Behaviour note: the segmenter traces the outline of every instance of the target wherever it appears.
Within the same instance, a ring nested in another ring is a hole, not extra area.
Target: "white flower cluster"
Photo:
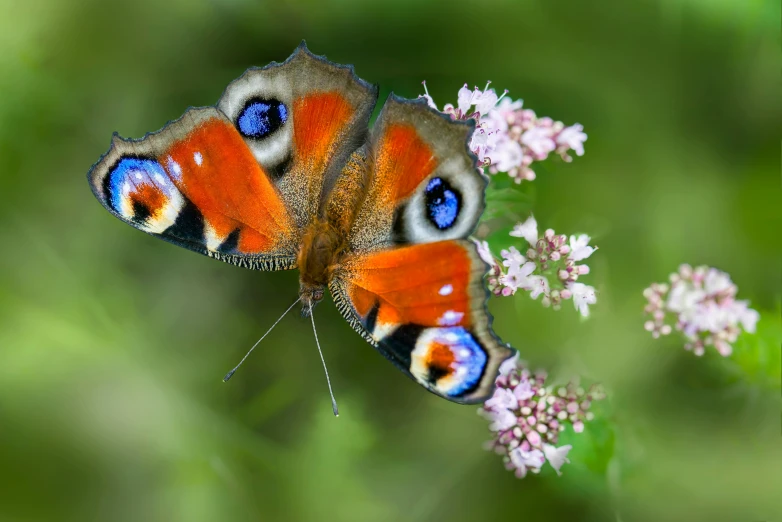
[[[594,414],[589,410],[593,401],[605,399],[605,394],[599,386],[593,386],[586,390],[573,381],[560,388],[546,385],[546,373],[539,371],[532,374],[516,353],[513,358],[506,360],[500,367],[494,394],[477,412],[490,422],[489,428],[494,434],[493,439],[486,444],[486,448],[504,456],[506,468],[513,471],[518,478],[523,478],[529,472],[538,473],[546,461],[559,473],[562,465],[568,461],[567,455],[572,445],[557,446],[560,434],[569,424],[577,434],[583,432],[585,422],[594,419]]]
[[[476,120],[476,128],[469,146],[490,174],[505,172],[517,183],[527,180],[534,180],[536,175],[531,166],[533,162],[545,160],[552,153],[556,153],[565,161],[572,161],[571,151],[580,157],[585,153],[583,144],[587,137],[579,123],[569,126],[547,117],[539,118],[531,109],[524,109],[522,100],[512,100],[506,96],[507,90],[499,97],[494,90],[489,88],[490,81],[482,91],[476,87],[471,90],[466,84],[458,91],[457,106],[446,104],[442,111],[453,118],[462,120],[470,118]],[[426,94],[422,95],[434,109],[439,110],[429,94],[424,81]]]
[[[596,303],[595,289],[591,286],[578,282],[579,276],[589,274],[589,267],[584,264],[577,264],[590,256],[597,248],[588,245],[590,238],[586,235],[570,236],[568,245],[568,238],[563,235],[558,235],[551,229],[546,230],[543,237],[538,237],[537,221],[532,216],[523,223],[518,223],[509,234],[524,239],[528,245],[524,256],[515,246],[501,252],[502,264],[493,256],[486,241],[476,241],[479,253],[490,266],[488,281],[489,289],[496,295],[508,296],[516,293],[519,289],[528,291],[533,299],[543,296],[541,304],[559,309],[563,300],[572,299],[575,307],[584,317],[589,316],[589,306]]]
[[[738,289],[726,273],[707,266],[693,267],[683,263],[678,271],[670,275],[670,284],[656,283],[643,291],[648,302],[644,310],[650,317],[643,326],[656,337],[669,334],[675,329],[681,332],[686,340],[685,349],[691,350],[697,355],[703,355],[706,346],[713,346],[723,357],[732,354],[732,346],[742,329],[754,334],[759,316],[758,312],[750,308],[748,301],[735,299]]]

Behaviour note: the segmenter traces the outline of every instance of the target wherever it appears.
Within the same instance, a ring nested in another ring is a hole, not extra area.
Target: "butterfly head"
[[[319,285],[309,285],[302,283],[299,294],[301,299],[302,307],[302,317],[308,317],[311,313],[312,309],[323,299],[325,291],[324,287]]]

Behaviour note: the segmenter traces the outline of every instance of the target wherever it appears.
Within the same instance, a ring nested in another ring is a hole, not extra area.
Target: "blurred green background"
[[[0,521],[281,521],[684,520],[782,521],[782,436],[780,432],[780,197],[779,2],[747,0],[550,0],[426,2],[200,0],[160,2],[0,0],[0,410]],[[438,104],[453,102],[463,82],[505,88],[539,114],[586,126],[586,155],[569,165],[552,160],[533,183],[537,221],[562,233],[589,232],[600,249],[590,260],[590,281],[601,293],[589,321],[581,321],[570,305],[556,313],[523,295],[491,301],[496,331],[534,366],[603,382],[611,395],[584,434],[567,438],[576,446],[561,478],[549,468],[520,482],[504,469],[499,457],[480,449],[490,433],[474,407],[454,405],[427,393],[392,367],[348,327],[331,303],[319,306],[316,321],[342,415],[333,419],[313,336],[306,321],[292,314],[269,336],[228,385],[220,380],[291,301],[297,292],[297,273],[252,273],[166,244],[118,222],[93,199],[84,174],[108,147],[112,131],[136,138],[181,115],[187,106],[215,104],[226,85],[249,66],[284,60],[304,37],[312,51],[339,63],[352,63],[361,77],[409,98],[419,94],[424,79]],[[643,287],[666,278],[681,263],[709,264],[731,273],[742,297],[763,313],[757,337],[742,339],[732,360],[686,354],[677,338],[654,341],[642,327]]]

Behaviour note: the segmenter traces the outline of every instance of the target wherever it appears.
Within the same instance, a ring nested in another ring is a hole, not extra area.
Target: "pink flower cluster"
[[[705,266],[693,267],[684,263],[676,273],[670,275],[670,284],[656,283],[645,289],[643,293],[648,302],[644,310],[650,316],[643,326],[656,338],[662,335],[668,335],[675,329],[681,332],[686,340],[685,349],[691,350],[697,355],[703,355],[706,346],[712,346],[723,356],[729,356],[732,352],[732,346],[742,329],[754,334],[759,316],[758,312],[748,307],[748,301],[736,300],[737,288],[727,273]]]
[[[585,390],[572,381],[566,387],[545,386],[546,374],[540,371],[532,374],[518,358],[518,354],[501,365],[494,394],[479,410],[480,414],[490,421],[489,429],[495,433],[494,438],[486,444],[486,448],[504,456],[506,468],[514,471],[517,477],[523,478],[527,472],[538,473],[546,461],[560,474],[560,467],[568,461],[567,455],[572,445],[557,446],[559,435],[569,423],[577,434],[584,430],[584,422],[592,419],[595,415],[589,411],[592,401],[604,399],[605,395],[598,385]]]
[[[585,318],[589,315],[589,306],[596,303],[595,289],[591,286],[578,282],[579,276],[588,274],[590,270],[586,264],[577,264],[590,256],[597,248],[588,245],[590,238],[586,235],[570,236],[569,245],[567,236],[557,234],[551,229],[546,230],[542,237],[538,237],[537,221],[532,216],[523,223],[518,223],[509,234],[514,237],[524,238],[528,246],[524,255],[515,247],[501,251],[501,263],[492,254],[486,241],[476,241],[479,254],[490,266],[488,278],[488,287],[495,295],[510,296],[520,289],[530,292],[530,296],[534,299],[542,295],[542,305],[560,309],[562,301],[572,299],[575,307]]]
[[[531,166],[533,162],[546,160],[550,153],[556,153],[565,161],[572,162],[571,151],[581,157],[584,153],[584,143],[587,138],[580,123],[569,126],[547,117],[538,117],[531,109],[524,109],[522,100],[514,101],[507,97],[507,89],[500,97],[489,86],[490,81],[482,91],[476,87],[471,90],[466,84],[458,91],[457,106],[446,104],[441,111],[456,119],[474,119],[477,125],[469,148],[478,156],[481,165],[491,174],[505,172],[517,183],[527,180],[534,180],[536,175]],[[422,95],[434,109],[439,110],[429,94],[424,81],[424,87],[426,94]]]

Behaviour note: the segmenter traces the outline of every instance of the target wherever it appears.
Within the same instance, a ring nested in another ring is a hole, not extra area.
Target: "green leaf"
[[[514,246],[523,253],[527,250],[525,239],[514,237],[509,235],[514,225],[510,224],[499,228],[490,233],[487,237],[486,240],[495,256],[498,255],[501,250]]]
[[[497,173],[499,174],[489,175],[489,185],[487,190],[492,189],[504,189],[512,187],[517,184],[505,173]]]
[[[614,455],[615,443],[615,433],[613,425],[608,419],[596,417],[593,421],[588,422],[583,433],[584,437],[578,443],[584,450],[581,461],[588,469],[594,473],[604,476],[607,472],[609,464]]]
[[[616,438],[616,430],[613,422],[609,414],[609,407],[605,400],[593,403],[591,410],[595,415],[594,419],[585,423],[585,430],[581,433],[577,433],[569,426],[560,435],[558,446],[571,444],[572,448],[568,456],[571,463],[564,468],[562,472],[573,473],[580,475],[587,474],[602,477],[606,476],[609,466],[615,454]]]
[[[496,183],[492,182],[487,188],[485,195],[486,206],[482,218],[484,222],[496,219],[504,219],[515,221],[526,218],[531,211],[535,200],[535,188],[529,183],[518,185],[511,182],[507,187],[505,183]]]
[[[780,318],[781,310],[774,312],[762,312],[760,319],[757,324],[757,330],[754,334],[743,332],[734,345],[734,352],[730,357],[719,361],[725,363],[725,367],[733,381],[747,382],[764,389],[779,390],[782,385],[780,381],[780,374],[782,370],[782,354],[779,349],[782,344],[782,322]]]

